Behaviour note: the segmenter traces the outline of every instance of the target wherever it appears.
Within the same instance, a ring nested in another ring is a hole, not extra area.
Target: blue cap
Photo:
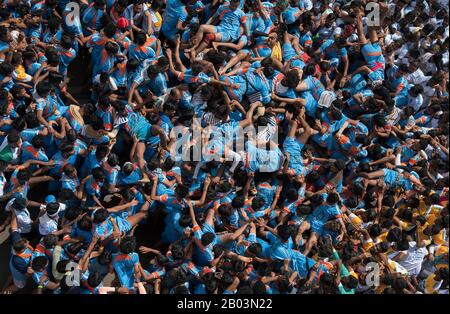
[[[56,202],[56,197],[52,195],[48,195],[47,197],[46,195],[45,202],[46,204],[53,203],[51,202]]]

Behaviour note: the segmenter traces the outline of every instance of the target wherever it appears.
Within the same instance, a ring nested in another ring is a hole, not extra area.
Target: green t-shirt
[[[342,283],[340,283],[338,287],[339,293],[342,294],[355,294],[355,289],[351,289],[347,291],[344,287]],[[350,276],[350,272],[348,270],[345,265],[342,264],[341,271],[341,278],[345,277]],[[336,250],[333,250],[333,257],[335,260],[339,260],[341,258]]]

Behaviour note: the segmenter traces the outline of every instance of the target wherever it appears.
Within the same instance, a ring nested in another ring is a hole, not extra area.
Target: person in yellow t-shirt
[[[163,1],[161,0],[153,0],[150,5],[148,5],[153,27],[154,34],[152,35],[158,36],[159,33],[161,29],[163,19],[161,14],[160,13],[161,9],[162,11]]]
[[[448,267],[449,263],[448,256],[449,258],[449,250],[448,246],[446,246],[442,245],[437,248],[436,247],[432,258],[434,263],[435,267],[439,269],[440,268]]]
[[[447,289],[448,291],[449,279],[449,271],[448,267],[444,267],[446,268],[441,268],[436,270],[435,272],[431,274],[422,282],[424,293],[429,294],[438,294],[440,290],[444,290]]]

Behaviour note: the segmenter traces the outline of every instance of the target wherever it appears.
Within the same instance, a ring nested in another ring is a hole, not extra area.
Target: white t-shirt
[[[311,0],[304,0],[304,6],[306,11],[310,11],[313,7],[313,4]]]
[[[63,203],[59,203],[59,208],[57,212],[52,216],[54,217],[50,217],[47,213],[40,217],[39,218],[39,231],[41,235],[46,235],[58,230],[58,226],[59,216],[65,211],[67,206]]]
[[[416,97],[414,97],[410,95],[408,95],[408,104],[406,105],[413,107],[416,113],[422,106],[423,104],[423,98],[421,94],[420,94]]]
[[[143,4],[143,9],[140,13],[136,14],[133,9],[134,4],[130,4],[125,10],[123,14],[123,18],[124,16],[130,23],[132,25],[140,24],[142,28],[142,29],[146,30],[148,26],[148,22],[147,17],[145,14],[148,10],[148,6],[145,4]]]
[[[55,219],[50,217],[46,214],[42,215],[44,216],[39,217],[39,233],[42,235],[46,235],[58,230],[58,218],[57,214]]]
[[[4,188],[6,184],[6,182],[7,182],[5,177],[3,173],[1,173],[0,176],[0,197],[3,196],[4,192]]]
[[[406,253],[406,258],[398,263],[405,268],[408,272],[410,276],[414,276],[419,274],[421,270],[423,261],[425,257],[428,253],[427,247],[417,247],[417,244],[414,240],[409,243],[409,248]]]
[[[430,76],[425,76],[423,72],[419,67],[417,70],[412,73],[408,74],[407,77],[408,82],[409,82],[415,85],[420,84],[424,84],[432,77]]]
[[[31,232],[32,224],[34,222],[32,222],[30,214],[27,208],[23,209],[22,211],[14,210],[12,207],[13,201],[14,203],[15,198],[13,198],[5,205],[5,210],[9,212],[13,209],[17,220],[17,231],[22,234],[25,234]]]

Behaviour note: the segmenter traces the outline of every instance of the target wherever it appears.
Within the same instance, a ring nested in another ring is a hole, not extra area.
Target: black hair
[[[103,279],[99,272],[95,271],[91,271],[87,280],[87,282],[90,287],[94,288],[100,285]]]
[[[93,169],[92,170],[92,174],[95,180],[101,180],[105,179],[105,174],[102,168],[101,167],[97,167]]]
[[[46,256],[38,256],[32,259],[32,269],[36,272],[43,270],[47,265],[48,264],[48,260]]]
[[[125,254],[129,254],[135,251],[137,243],[136,242],[136,238],[133,236],[126,236],[121,240],[120,245],[120,251]]]
[[[328,204],[332,205],[336,204],[339,200],[339,198],[338,194],[333,192],[333,193],[328,194],[327,199],[328,200],[326,200]]]
[[[205,232],[201,237],[201,242],[203,246],[206,246],[210,244],[214,241],[215,237],[216,237],[214,233],[210,232]]]
[[[262,251],[262,247],[260,243],[256,242],[257,243],[253,243],[247,248],[248,252],[249,252],[255,256],[259,256],[260,255]]]
[[[234,197],[231,203],[232,207],[236,209],[242,208],[244,206],[245,202],[245,197],[242,195],[238,195]]]
[[[96,210],[93,216],[93,223],[98,224],[103,222],[109,217],[109,213],[105,208],[101,208],[97,210]]]

